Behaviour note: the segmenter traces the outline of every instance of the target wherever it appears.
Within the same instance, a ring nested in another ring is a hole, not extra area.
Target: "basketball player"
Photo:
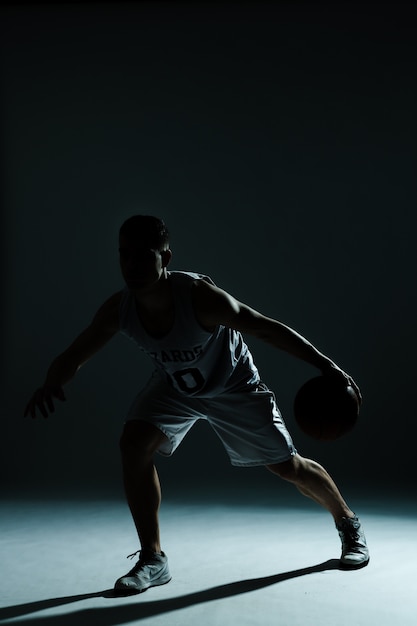
[[[156,452],[170,457],[197,419],[206,419],[220,438],[234,466],[264,466],[274,474],[294,484],[302,494],[311,498],[328,510],[333,517],[342,542],[341,565],[350,568],[364,567],[369,561],[369,553],[360,521],[344,500],[333,480],[321,465],[298,454],[278,409],[273,394],[262,381],[241,333],[252,335],[311,364],[324,375],[337,378],[353,387],[360,398],[360,391],[351,377],[294,330],[253,310],[213,284],[210,278],[196,273],[168,271],[171,255],[167,229],[162,220],[151,216],[132,216],[121,226],[119,237],[121,270],[126,286],[107,300],[98,311],[90,324],[50,366],[43,386],[34,393],[25,410],[25,415],[46,417],[55,410],[54,399],[65,400],[63,386],[74,377],[78,369],[119,331],[131,338],[153,361],[154,371],[149,382],[134,400],[126,420],[120,442],[125,490],[138,535],[140,547],[138,560],[134,568],[115,582],[115,591],[122,594],[139,593],[150,587],[165,584],[171,579],[166,555],[161,549],[158,518],[161,497],[159,481],[153,458]]]

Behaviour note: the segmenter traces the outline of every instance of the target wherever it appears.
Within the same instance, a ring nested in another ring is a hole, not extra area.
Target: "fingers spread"
[[[67,401],[64,393],[62,387],[55,387],[45,386],[36,390],[32,397],[25,408],[24,417],[29,415],[33,418],[37,418],[37,411],[46,419],[50,414],[55,412],[55,407],[53,399],[55,397],[62,401]]]

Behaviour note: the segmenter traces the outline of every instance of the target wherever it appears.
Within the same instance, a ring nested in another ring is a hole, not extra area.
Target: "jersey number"
[[[186,369],[180,370],[172,374],[178,386],[182,392],[187,393],[194,393],[198,391],[204,387],[205,382],[204,378],[199,370],[195,368],[190,368]]]

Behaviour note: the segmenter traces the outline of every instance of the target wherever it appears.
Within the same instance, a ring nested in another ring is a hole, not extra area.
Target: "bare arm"
[[[78,370],[115,335],[119,327],[119,308],[121,293],[120,291],[109,298],[98,310],[89,326],[73,341],[67,349],[53,360],[48,370],[44,384],[35,392],[26,407],[24,415],[29,415],[34,419],[37,409],[44,417],[48,417],[48,412],[54,412],[54,405],[53,398],[55,397],[61,400],[66,400],[62,387],[73,378]]]
[[[341,377],[354,388],[360,400],[360,390],[350,376],[344,372],[328,357],[322,353],[306,339],[294,330],[277,320],[267,317],[243,303],[240,302],[226,292],[203,281],[198,281],[195,285],[193,291],[193,303],[197,318],[203,326],[209,328],[218,325],[223,325],[259,338],[275,347],[311,364],[325,374],[332,374]]]

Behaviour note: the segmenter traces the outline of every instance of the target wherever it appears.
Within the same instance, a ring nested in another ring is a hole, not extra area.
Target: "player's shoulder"
[[[124,290],[119,290],[106,299],[99,308],[94,318],[94,323],[105,326],[116,330],[119,326],[119,312]]]
[[[203,281],[210,284],[214,284],[213,280],[207,275],[197,272],[176,270],[169,272],[169,275],[173,281],[179,283],[178,282],[195,284],[200,281]]]
[[[208,276],[208,280],[201,278],[194,281],[192,293],[194,304],[198,306],[198,308],[202,309],[219,305],[223,305],[223,303],[228,302],[232,299],[232,296],[223,289],[215,284]]]
[[[192,299],[194,300],[197,293],[205,293],[205,287],[215,284],[209,276],[197,272],[187,271],[170,271],[169,276],[173,288],[176,292],[180,292],[183,296],[187,296],[187,294],[191,294]]]

